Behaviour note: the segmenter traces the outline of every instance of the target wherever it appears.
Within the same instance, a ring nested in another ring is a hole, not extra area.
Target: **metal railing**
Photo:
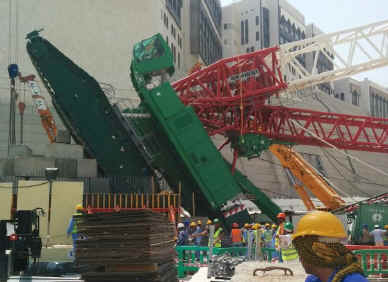
[[[158,209],[168,209],[172,207],[175,209],[179,208],[181,199],[179,194],[167,193],[84,193],[83,198],[83,203],[84,207],[88,208],[99,209],[113,209],[117,208],[126,209],[139,209],[143,208]]]
[[[388,274],[388,249],[362,249],[360,250],[354,250],[353,253],[358,256],[360,260],[361,266],[366,276],[367,275],[373,275]]]

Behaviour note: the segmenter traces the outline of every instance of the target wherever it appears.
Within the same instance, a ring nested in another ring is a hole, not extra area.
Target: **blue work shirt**
[[[67,233],[68,235],[72,234],[74,227],[75,221],[74,223],[73,216],[70,220],[67,230]]]
[[[179,231],[177,243],[178,246],[187,245],[188,237],[188,233],[184,230],[180,230],[182,231]]]
[[[202,237],[204,236],[197,236],[194,238],[195,244],[195,245],[199,246],[201,245]],[[200,226],[197,226],[195,232],[194,230],[193,234],[199,234],[203,232],[203,231]]]
[[[353,273],[346,275],[342,280],[342,282],[368,282],[367,278],[365,278],[362,274],[358,273]],[[306,279],[305,282],[322,282],[319,278],[313,275],[309,275]],[[327,282],[331,282],[337,272],[338,271],[334,271],[329,278]]]

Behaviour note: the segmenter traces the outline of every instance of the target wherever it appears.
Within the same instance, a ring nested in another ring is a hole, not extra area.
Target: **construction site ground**
[[[288,281],[304,281],[307,276],[302,266],[298,261],[290,263],[273,263],[254,261],[249,262],[245,262],[237,266],[236,269],[235,274],[230,281],[233,282],[256,282],[258,281],[275,282],[287,280]],[[214,278],[210,279],[207,278],[207,267],[203,267],[188,281],[193,282],[200,282],[221,281],[225,280],[215,280]],[[258,268],[265,268],[271,266],[286,267],[291,269],[293,273],[293,276],[285,276],[284,271],[280,270],[275,270],[263,273],[262,271],[257,272],[257,276],[253,276],[253,271]]]

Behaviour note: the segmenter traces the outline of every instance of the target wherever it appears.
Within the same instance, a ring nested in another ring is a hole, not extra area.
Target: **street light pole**
[[[47,229],[46,246],[47,248],[50,238],[50,230],[51,218],[52,198],[52,187],[53,181],[57,178],[59,171],[59,169],[57,168],[46,168],[45,170],[45,174],[47,179],[49,183],[49,190],[48,209],[48,220]]]

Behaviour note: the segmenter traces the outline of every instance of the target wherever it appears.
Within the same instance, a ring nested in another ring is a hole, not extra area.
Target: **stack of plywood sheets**
[[[175,262],[175,238],[174,225],[170,223],[167,216],[147,210],[139,211],[124,211],[109,213],[100,213],[76,216],[77,228],[80,235],[85,238],[77,241],[76,254],[76,262],[82,273],[82,278],[86,281],[133,281],[152,282],[177,281],[177,276]]]

